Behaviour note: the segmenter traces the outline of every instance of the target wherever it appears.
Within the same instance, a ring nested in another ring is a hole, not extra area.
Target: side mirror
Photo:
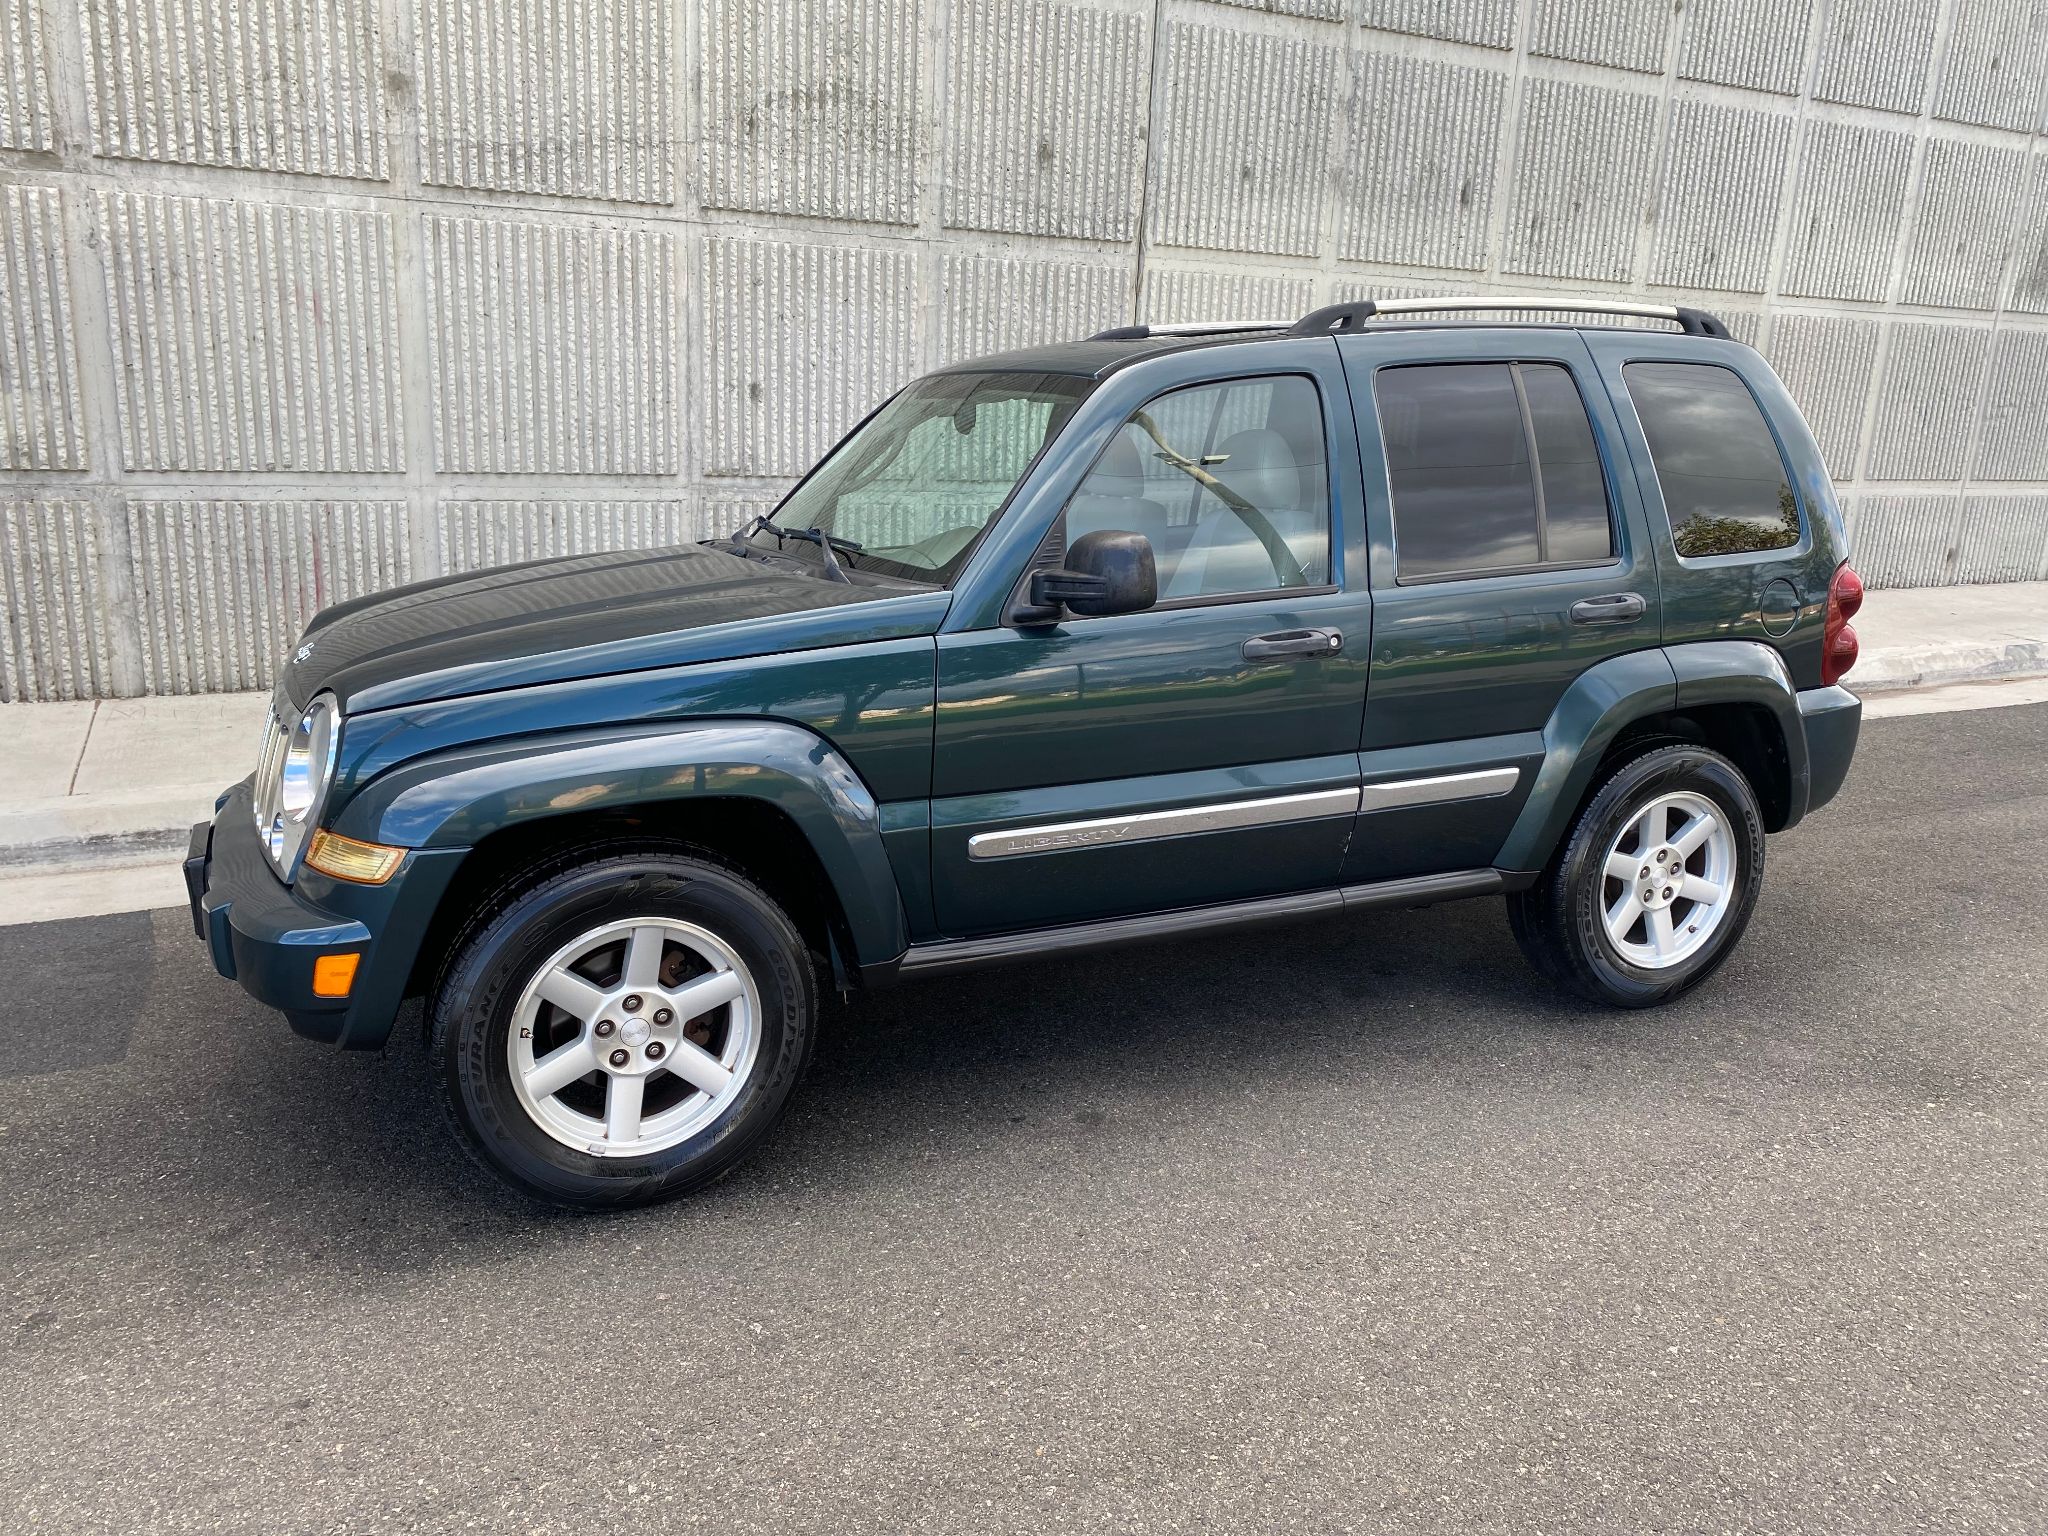
[[[1079,537],[1068,549],[1064,568],[1038,571],[1032,578],[1029,597],[1033,606],[1055,612],[1061,606],[1075,614],[1094,618],[1145,610],[1157,602],[1156,560],[1146,536],[1124,530],[1098,530]]]

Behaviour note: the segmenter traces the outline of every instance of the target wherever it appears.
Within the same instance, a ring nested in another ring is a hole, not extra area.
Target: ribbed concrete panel
[[[446,500],[434,510],[435,535],[441,570],[452,573],[541,558],[579,555],[601,551],[662,548],[691,542],[707,535],[689,503],[679,499],[651,501],[580,500]]]
[[[706,385],[695,413],[701,425],[703,471],[711,475],[798,475],[808,469],[833,443],[917,371],[915,258],[907,251],[714,238],[706,240],[703,326]]]
[[[42,35],[39,0],[0,0],[0,148],[43,150],[54,146],[54,130],[51,114],[47,59]]]
[[[944,219],[952,227],[1124,241],[1135,235],[1139,150],[1144,128],[1145,79],[1151,62],[1144,18],[1135,13],[1091,10],[1033,0],[961,0],[952,34]]]
[[[670,234],[644,228],[430,215],[425,219],[437,469],[459,473],[669,474],[678,466],[676,316],[681,297],[678,254]]]
[[[708,493],[699,504],[696,515],[703,527],[719,537],[728,534],[751,521],[755,517],[770,512],[795,484],[794,478],[773,483],[769,488],[756,487],[730,490],[716,489]]]
[[[905,224],[916,221],[919,90],[919,0],[707,0],[702,21],[701,137],[705,203],[708,207]]]
[[[113,691],[107,615],[102,591],[96,518],[91,505],[82,499],[0,500],[0,703],[103,697]]]
[[[1871,387],[1880,325],[1872,318],[1780,314],[1772,323],[1767,357],[1801,409],[1815,435],[1830,473],[1838,480],[1851,478]]]
[[[59,195],[55,188],[18,185],[0,187],[0,471],[84,469],[88,460],[81,423],[79,380]]]
[[[1345,204],[1340,255],[1346,259],[1470,269],[1484,268],[1494,203],[1494,182],[1507,79],[1505,70],[1447,63],[1367,49],[1359,58],[1360,88],[1349,157],[1340,174]]]
[[[2037,148],[2031,158],[2027,184],[2020,203],[2015,253],[2005,302],[2009,309],[2028,314],[2048,314],[2048,153]]]
[[[1527,81],[1520,116],[1519,141],[1502,269],[1510,272],[1619,281],[1630,278],[1638,221],[1647,204],[1648,180],[1655,144],[1657,104],[1651,96],[1594,85],[1534,78]]]
[[[1873,107],[1908,114],[1918,113],[1925,99],[1941,0],[1834,0],[1822,31],[1820,67],[1814,94],[1820,100]]]
[[[1956,494],[1926,495],[1864,495],[1849,506],[1850,551],[1856,570],[1869,588],[1878,589],[1943,585],[1953,580],[1960,499]]]
[[[2048,579],[2048,496],[1973,496],[1966,497],[1954,579],[1961,583],[1974,584]]]
[[[85,0],[91,35],[87,80],[95,153],[131,159],[378,179],[388,176],[383,68],[375,0],[247,0],[224,6],[217,0]]]
[[[1296,276],[1150,267],[1147,272],[1140,318],[1148,323],[1169,324],[1217,320],[1295,320],[1315,307],[1313,279],[1305,274]]]
[[[421,176],[428,183],[662,204],[673,201],[672,6],[635,0],[418,0]]]
[[[1801,147],[1790,239],[1781,285],[1786,294],[1878,301],[1884,298],[1900,228],[1912,152],[1911,132],[1810,120]]]
[[[1761,292],[1765,290],[1792,140],[1791,116],[1683,100],[1674,110],[1649,281],[1670,286]]]
[[[1214,0],[1214,2],[1249,9],[1322,20],[1341,21],[1347,17],[1348,0]]]
[[[1896,322],[1888,339],[1869,459],[1868,478],[1880,480],[1929,480],[1959,478],[1965,471],[1971,427],[1992,333],[1986,328]]]
[[[107,191],[99,196],[97,233],[104,247],[125,468],[134,471],[163,470],[369,472],[402,468],[393,233],[385,213]]]
[[[1915,304],[1984,309],[1995,309],[2016,222],[2028,156],[2024,150],[1972,144],[1935,136],[1929,142],[1916,218],[1908,250],[1905,287],[1901,297]]]
[[[1071,339],[1129,321],[1132,279],[1126,265],[1101,262],[1038,260],[959,254],[945,257],[941,266],[937,363],[944,365],[982,354]]]
[[[1972,472],[1977,479],[2003,481],[2048,480],[2048,402],[2048,328],[2001,329],[1992,349],[1983,427]]]
[[[1473,43],[1503,50],[1512,46],[1517,0],[1357,0],[1357,16],[1368,26],[1420,36]]]
[[[274,684],[275,667],[314,613],[329,604],[402,583],[411,577],[402,501],[133,501],[126,510],[145,684],[152,693],[196,693],[267,688]]]
[[[1807,42],[1816,0],[1693,0],[1686,7],[1677,71],[1681,77],[1789,94],[1799,93],[1808,55]]]
[[[1655,73],[1663,70],[1668,31],[1677,10],[1670,0],[1545,0],[1535,8],[1530,50],[1536,54]]]
[[[1330,122],[1340,48],[1308,39],[1175,22],[1169,27],[1164,125],[1149,194],[1152,238],[1160,243],[1220,250],[1313,254],[1320,242]]]
[[[1935,116],[1951,120],[2032,132],[2040,128],[2044,99],[2044,41],[2048,41],[2048,9],[2036,0],[1956,0],[1934,101]]]

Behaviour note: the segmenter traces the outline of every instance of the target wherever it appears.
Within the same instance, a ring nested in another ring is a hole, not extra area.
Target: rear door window
[[[1778,446],[1752,394],[1734,371],[1714,364],[1639,362],[1624,366],[1623,377],[1647,439],[1678,554],[1692,559],[1791,547],[1800,539],[1800,517],[1796,498]]]
[[[1394,505],[1398,577],[1405,582],[1604,562],[1614,556],[1614,537],[1604,474],[1584,404],[1568,368],[1548,363],[1501,362],[1397,366],[1380,370],[1374,385]]]

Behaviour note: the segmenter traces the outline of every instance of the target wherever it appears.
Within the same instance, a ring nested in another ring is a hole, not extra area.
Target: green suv
[[[1700,311],[1595,301],[1453,300],[1339,304],[1291,324],[1137,327],[961,364],[913,382],[857,426],[777,507],[727,537],[684,548],[549,560],[420,583],[321,612],[283,668],[257,769],[194,831],[186,871],[195,925],[217,968],[316,1040],[378,1048],[405,997],[425,995],[431,1058],[455,1126],[491,1168],[528,1192],[573,1206],[613,1206],[673,1195],[731,1168],[781,1114],[813,1048],[823,997],[986,964],[1335,912],[1503,893],[1521,947],[1555,985],[1589,1001],[1647,1007],[1697,985],[1730,955],[1755,907],[1766,841],[1838,792],[1856,743],[1861,705],[1843,688],[1861,593],[1826,470],[1803,419],[1763,359]],[[1655,316],[1677,327],[1416,322],[1394,316],[1455,307]]]

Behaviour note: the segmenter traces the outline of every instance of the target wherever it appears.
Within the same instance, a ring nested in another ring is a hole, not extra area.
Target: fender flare
[[[1758,641],[1702,641],[1666,648],[1678,682],[1678,712],[1699,706],[1732,703],[1759,706],[1774,719],[1784,748],[1787,772],[1786,818],[1775,830],[1787,830],[1803,819],[1811,799],[1811,766],[1800,696],[1783,656],[1772,646]]]
[[[813,849],[833,887],[862,964],[892,958],[908,946],[908,930],[901,897],[883,845],[879,805],[856,771],[821,735],[787,722],[749,719],[621,726],[515,738],[433,754],[392,768],[351,798],[334,822],[336,832],[367,841],[417,849],[468,848],[495,832],[573,813],[634,809],[693,798],[739,798],[766,803],[789,817]]]
[[[1810,773],[1798,698],[1784,660],[1772,646],[1752,641],[1702,641],[1614,656],[1583,673],[1564,694],[1543,729],[1545,753],[1529,795],[1497,858],[1497,866],[1509,872],[1534,872],[1544,867],[1566,833],[1604,754],[1624,728],[1646,717],[1728,702],[1763,706],[1777,723],[1784,741],[1790,778],[1787,827],[1803,816],[1810,793]]]

